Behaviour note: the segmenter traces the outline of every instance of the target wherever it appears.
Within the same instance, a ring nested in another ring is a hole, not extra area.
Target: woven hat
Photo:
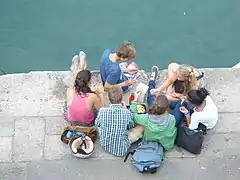
[[[72,152],[75,157],[80,158],[87,158],[91,156],[94,150],[95,146],[91,138],[85,135],[83,135],[79,137],[75,137],[70,140],[70,144],[69,145]]]

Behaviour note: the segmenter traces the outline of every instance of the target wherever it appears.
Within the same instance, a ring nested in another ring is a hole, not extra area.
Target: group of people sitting
[[[139,71],[139,66],[135,63],[127,63],[136,56],[136,51],[134,46],[131,42],[125,41],[119,47],[115,53],[110,50],[105,50],[100,61],[100,72],[102,85],[97,87],[92,88],[88,85],[91,79],[91,72],[87,70],[86,55],[82,50],[79,55],[73,56],[71,69],[76,78],[73,88],[68,88],[67,93],[67,107],[66,118],[71,124],[78,125],[96,126],[100,139],[100,144],[104,150],[116,156],[125,156],[131,144],[141,139],[148,141],[157,141],[163,146],[165,150],[169,150],[173,148],[178,128],[181,122],[185,122],[188,127],[193,130],[198,129],[199,124],[205,125],[207,129],[211,129],[217,124],[218,118],[218,110],[209,93],[205,88],[199,86],[199,80],[203,75],[195,68],[191,66],[172,63],[168,66],[167,75],[163,83],[156,89],[156,81],[159,74],[158,66],[153,66],[149,80],[147,95],[147,113],[139,114],[137,110],[138,103],[136,98],[128,107],[123,100],[124,93],[126,93],[136,81],[136,78]],[[110,102],[110,106],[104,106],[104,93],[108,93],[108,97]]]

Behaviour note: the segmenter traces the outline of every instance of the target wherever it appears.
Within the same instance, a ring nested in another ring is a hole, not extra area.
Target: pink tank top
[[[68,112],[67,114],[68,120],[74,122],[84,124],[90,124],[94,119],[94,114],[92,110],[93,109],[89,110],[87,107],[87,102],[86,104],[88,93],[86,96],[80,95],[75,91],[74,92],[73,97],[72,104],[68,106]]]

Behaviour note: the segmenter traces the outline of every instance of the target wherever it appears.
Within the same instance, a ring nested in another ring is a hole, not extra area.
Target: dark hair
[[[166,96],[162,94],[161,94],[157,96],[154,101],[152,107],[150,107],[149,112],[149,114],[158,115],[164,114],[168,109],[169,105],[169,102]]]
[[[94,93],[90,88],[88,85],[89,81],[90,83],[91,76],[91,72],[87,70],[83,70],[79,72],[78,73],[76,77],[75,82],[75,83],[74,87],[77,92],[81,95],[85,95],[87,93]]]
[[[120,104],[122,102],[123,94],[122,88],[119,86],[114,86],[110,88],[108,94],[109,102],[110,100],[111,104]]]
[[[197,90],[191,90],[188,92],[187,97],[190,103],[194,105],[200,105],[204,102],[205,98],[209,95],[209,93],[205,88],[201,88]]]
[[[177,80],[175,81],[174,81],[173,85],[172,85],[174,89],[174,90],[176,93],[185,94],[185,88],[186,90],[185,86],[185,82],[183,81]]]

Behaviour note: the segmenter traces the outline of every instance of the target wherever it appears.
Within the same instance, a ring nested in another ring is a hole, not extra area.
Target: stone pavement
[[[43,73],[35,73],[0,76],[0,180],[45,179],[58,180],[71,178],[75,179],[79,177],[83,179],[129,179],[142,180],[146,175],[141,175],[133,169],[129,163],[124,163],[122,158],[117,158],[106,153],[96,143],[96,149],[91,159],[87,160],[76,159],[72,156],[68,147],[60,141],[60,135],[66,123],[61,116],[62,112],[62,107],[64,99],[62,78],[66,75],[65,72],[47,72]],[[240,69],[210,69],[204,70],[206,75],[206,84],[218,106],[220,111],[219,123],[215,129],[209,132],[205,139],[202,153],[197,157],[179,148],[175,148],[170,152],[166,153],[165,163],[156,175],[150,175],[148,179],[163,179],[174,180],[179,178],[189,180],[203,178],[207,180],[211,180],[215,178],[222,180],[234,180],[240,178],[240,108],[239,104],[240,76]]]

